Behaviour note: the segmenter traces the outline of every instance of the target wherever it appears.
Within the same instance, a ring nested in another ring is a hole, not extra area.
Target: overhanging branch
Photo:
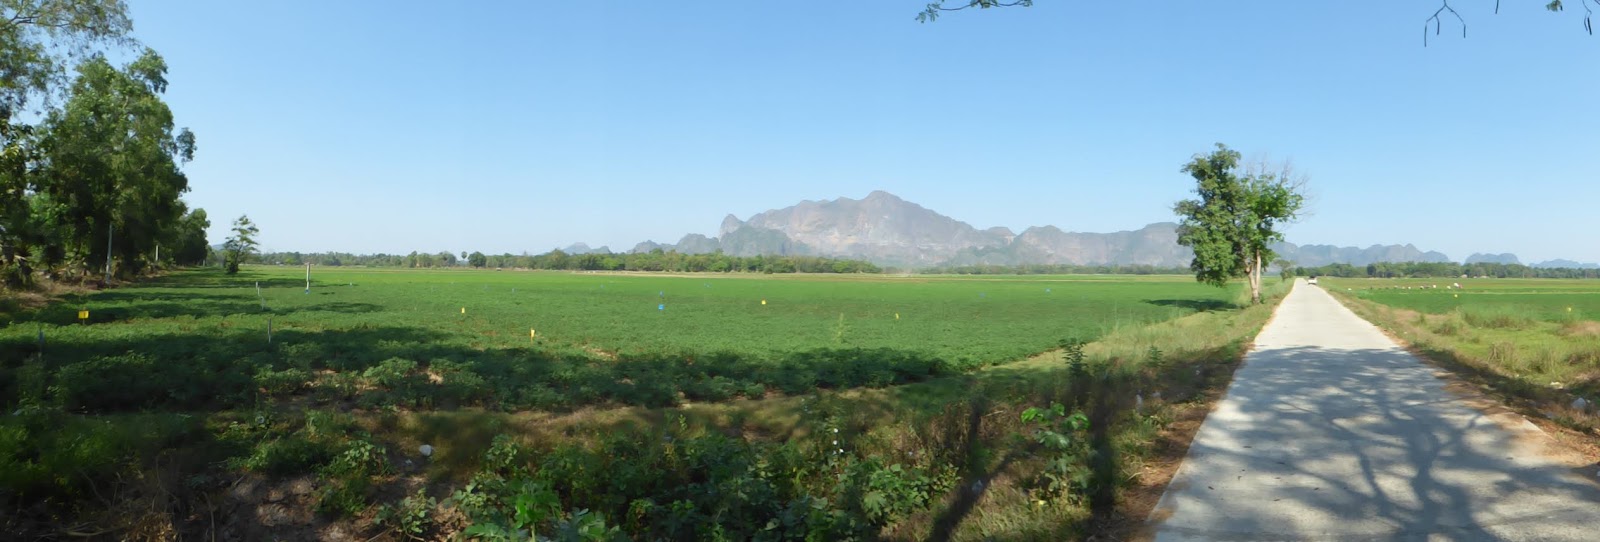
[[[1467,26],[1462,16],[1448,4],[1448,0],[1442,0],[1442,5],[1432,16],[1425,20],[1424,29],[1424,47],[1428,45],[1427,31],[1430,23],[1432,23],[1435,35],[1440,34],[1442,27],[1442,20],[1440,16],[1447,11],[1455,17],[1461,23],[1463,38],[1466,38]],[[1498,12],[1498,1],[1496,9]]]
[[[946,0],[938,0],[928,4],[924,10],[917,15],[916,19],[920,22],[925,23],[935,21],[942,12],[957,11],[975,7],[983,9],[1002,7],[1030,7],[1034,0],[962,0],[962,4],[956,7],[948,7],[944,5]]]

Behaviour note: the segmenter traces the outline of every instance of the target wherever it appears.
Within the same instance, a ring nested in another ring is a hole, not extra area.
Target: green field
[[[48,507],[0,521],[11,532],[56,533],[61,518],[133,539],[188,537],[305,539],[337,524],[374,540],[457,534],[468,524],[482,540],[525,539],[517,530],[611,526],[646,539],[924,539],[952,527],[964,538],[1063,540],[1089,530],[1086,496],[1127,490],[1150,454],[1166,421],[1208,390],[1222,386],[1245,345],[1271,314],[1271,306],[1237,307],[1239,288],[1215,289],[1185,277],[1030,276],[1026,277],[591,274],[550,272],[315,269],[309,294],[300,269],[253,267],[234,277],[212,270],[179,271],[107,291],[67,296],[39,310],[8,313],[0,335],[0,391],[12,416],[0,420],[0,502],[49,502]],[[968,477],[993,477],[1008,468],[972,520],[941,527],[947,504]],[[1087,427],[1062,418],[1022,419],[1019,412],[1060,402],[1075,410],[1099,403]],[[309,519],[301,524],[257,524],[247,511],[272,501]],[[1042,448],[1038,431],[1064,431],[1066,447]],[[1138,393],[1166,394],[1141,411],[1130,401]],[[1055,354],[1065,339],[1088,342]]]
[[[1444,314],[1460,310],[1469,315],[1508,314],[1531,320],[1554,322],[1600,319],[1600,281],[1589,280],[1537,279],[1351,279],[1323,278],[1323,287],[1342,289],[1361,298],[1391,306],[1433,314]],[[1449,288],[1453,284],[1461,284],[1460,290]]]
[[[8,361],[0,381],[9,398],[50,388],[71,411],[108,412],[150,408],[204,409],[245,405],[266,397],[308,394],[318,401],[417,407],[481,405],[505,410],[562,409],[609,402],[655,406],[827,388],[880,387],[1016,360],[1053,348],[1061,339],[1091,340],[1119,327],[1141,325],[1203,310],[1231,307],[1232,292],[1195,284],[1189,277],[1123,278],[1054,276],[965,279],[956,277],[698,275],[682,276],[521,272],[316,269],[307,294],[302,269],[257,267],[232,278],[211,270],[182,271],[146,283],[70,299],[35,313],[17,315],[0,333],[0,354]],[[52,377],[19,378],[21,361],[34,358],[44,334],[43,363]]]

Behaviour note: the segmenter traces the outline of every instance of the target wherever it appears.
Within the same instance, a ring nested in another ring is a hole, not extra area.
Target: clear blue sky
[[[1041,0],[1034,8],[955,13],[927,25],[912,20],[925,0],[842,2],[234,2],[133,0],[135,35],[165,56],[170,66],[168,102],[200,141],[187,200],[209,211],[218,243],[230,219],[246,212],[259,223],[265,248],[277,250],[541,252],[579,240],[624,251],[640,240],[674,242],[686,232],[714,234],[724,214],[742,217],[807,199],[858,198],[880,188],[979,227],[1053,225],[1072,231],[1116,231],[1173,219],[1169,207],[1193,187],[1178,167],[1216,142],[1293,162],[1312,177],[1313,213],[1288,231],[1291,242],[1361,245],[1409,242],[1462,259],[1472,252],[1515,252],[1526,262],[1560,257],[1600,262],[1595,226],[1600,193],[1600,134],[1594,92],[1600,85],[1600,38],[1584,33],[1581,10],[1550,14],[1537,2],[1457,2],[1471,29],[1465,40],[1453,20],[1423,48],[1421,22],[1439,6],[1436,0],[1130,2]]]

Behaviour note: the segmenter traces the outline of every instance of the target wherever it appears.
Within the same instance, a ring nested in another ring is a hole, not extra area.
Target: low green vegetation
[[[1600,281],[1541,279],[1327,279],[1322,284],[1345,299],[1358,313],[1396,332],[1433,358],[1503,393],[1507,398],[1586,433],[1600,426],[1590,413],[1569,407],[1578,397],[1589,403],[1600,399]]]
[[[315,270],[309,294],[300,270],[247,267],[237,277],[210,270],[175,273],[137,286],[73,297],[35,312],[12,313],[0,336],[7,415],[0,423],[1,501],[34,506],[6,520],[6,531],[58,536],[67,531],[116,533],[123,538],[298,536],[281,528],[213,516],[257,499],[312,513],[316,524],[343,522],[365,533],[403,539],[458,533],[482,539],[922,539],[937,531],[979,537],[1054,539],[1087,532],[1092,518],[1108,516],[1174,410],[1220,384],[1271,308],[1237,309],[1239,290],[1198,286],[1187,277],[1044,277],[966,278],[647,276],[478,271]],[[1069,355],[1034,356],[1065,344]]]
[[[657,406],[829,389],[902,384],[1022,358],[1051,348],[1061,335],[1092,339],[1117,326],[1163,321],[1199,310],[1228,307],[1229,291],[1201,289],[1179,277],[1137,282],[1075,282],[1067,278],[990,282],[880,278],[818,279],[635,276],[481,271],[423,272],[318,269],[308,294],[301,269],[255,268],[233,279],[211,270],[180,272],[137,287],[72,298],[36,313],[19,315],[0,334],[0,353],[11,362],[0,374],[0,391],[46,386],[66,409],[79,412],[235,408],[273,397],[308,396],[325,405],[351,401],[363,407],[427,408],[477,406],[505,410],[560,410],[605,403]],[[32,374],[22,361],[32,359],[44,365]]]

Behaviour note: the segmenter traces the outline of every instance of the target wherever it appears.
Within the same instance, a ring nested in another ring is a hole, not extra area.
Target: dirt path
[[[1485,413],[1450,391],[1436,373],[1317,287],[1299,283],[1278,309],[1277,317],[1262,331],[1225,397],[1205,420],[1183,463],[1151,517],[1151,531],[1157,540],[1393,540],[1600,540],[1600,490],[1596,468],[1560,451],[1547,436],[1519,416]]]

